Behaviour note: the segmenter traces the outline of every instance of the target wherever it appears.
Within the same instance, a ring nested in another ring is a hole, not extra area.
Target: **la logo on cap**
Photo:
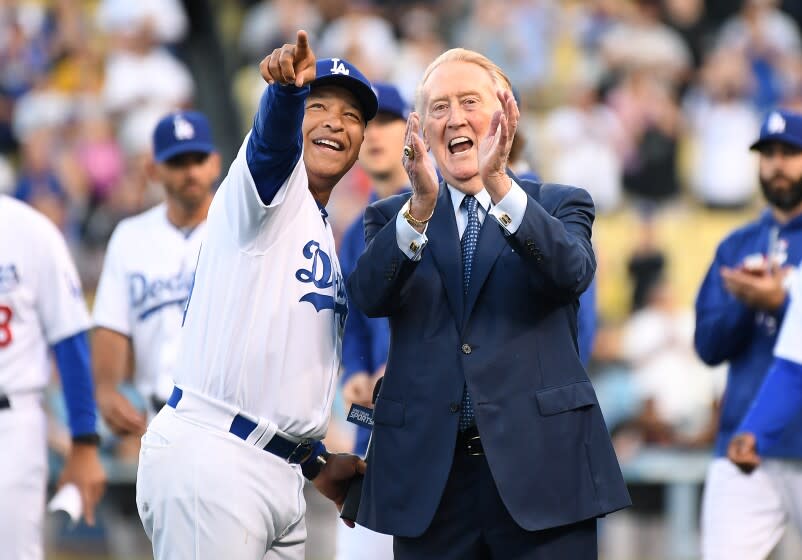
[[[330,70],[331,74],[338,74],[349,75],[351,71],[341,62],[339,58],[332,58],[332,63],[333,61],[332,67]]]
[[[181,115],[176,115],[173,121],[174,129],[174,135],[177,140],[187,140],[192,139],[195,135],[195,131],[193,125]]]
[[[772,134],[780,134],[785,132],[786,122],[782,115],[774,111],[769,117],[767,124],[767,131]]]

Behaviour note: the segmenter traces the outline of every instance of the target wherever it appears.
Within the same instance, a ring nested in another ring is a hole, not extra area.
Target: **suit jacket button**
[[[466,343],[461,346],[461,350],[465,355],[471,354],[472,350],[472,347],[468,344]]]
[[[460,405],[457,403],[454,402],[450,404],[449,409],[451,413],[457,413],[460,409]]]

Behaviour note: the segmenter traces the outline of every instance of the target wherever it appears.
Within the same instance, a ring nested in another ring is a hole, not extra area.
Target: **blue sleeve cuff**
[[[89,346],[87,333],[84,331],[60,341],[53,346],[53,350],[61,377],[63,391],[68,412],[70,430],[73,436],[96,433],[96,407],[94,397],[94,390],[91,372]]]
[[[246,160],[261,200],[265,205],[269,205],[284,182],[288,178],[301,156],[303,143],[301,132],[304,113],[304,103],[309,91],[309,86],[298,88],[292,85],[284,86],[273,84],[266,88],[261,98],[246,149]]]
[[[789,423],[799,412],[802,407],[802,364],[779,358],[775,358],[760,390],[754,400],[750,409],[736,432],[751,432],[756,436],[758,451],[762,453],[773,445],[779,440]]]

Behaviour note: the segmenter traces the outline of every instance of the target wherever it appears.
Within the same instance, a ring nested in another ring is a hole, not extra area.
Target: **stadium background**
[[[425,65],[447,47],[464,46],[487,54],[508,73],[518,92],[524,116],[519,133],[526,141],[515,170],[533,169],[545,180],[579,185],[590,191],[598,207],[593,241],[598,255],[599,322],[591,373],[632,492],[636,507],[603,521],[601,534],[604,559],[691,558],[698,556],[698,499],[714,426],[715,401],[722,391],[722,371],[703,367],[692,351],[693,298],[718,242],[728,231],[761,212],[755,157],[746,151],[766,110],[779,105],[802,110],[802,3],[797,0],[442,0],[438,2],[361,0],[0,0],[0,190],[38,207],[62,229],[77,260],[90,305],[109,235],[118,220],[158,203],[162,189],[147,179],[150,131],[161,114],[175,107],[196,107],[209,115],[224,161],[231,161],[248,126],[262,86],[257,66],[263,55],[307,29],[318,56],[345,56],[371,78],[394,82],[410,99]],[[104,432],[104,451],[111,479],[97,528],[68,528],[58,519],[48,520],[48,558],[148,558],[133,502],[133,479],[138,442],[133,438],[119,440]],[[338,236],[365,204],[371,186],[358,165],[336,189],[328,210]],[[53,419],[50,437],[53,474],[70,439],[59,423],[63,410],[55,374],[50,402]],[[330,558],[331,536],[312,528],[308,558]],[[349,430],[338,420],[332,427],[330,447],[349,448]],[[793,535],[775,558],[802,558]],[[317,519],[332,512],[312,504]],[[0,453],[0,470],[14,452]],[[342,402],[333,416],[344,417]]]

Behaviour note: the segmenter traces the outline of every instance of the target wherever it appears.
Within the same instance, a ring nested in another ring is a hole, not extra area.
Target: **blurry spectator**
[[[148,105],[157,105],[167,109],[187,106],[191,102],[194,89],[193,79],[185,65],[159,45],[156,33],[157,29],[153,19],[146,12],[134,12],[135,18],[126,21],[125,25],[108,29],[114,44],[106,62],[103,98],[107,109],[115,113],[130,112]]]
[[[80,121],[75,155],[79,164],[85,175],[90,193],[93,200],[102,201],[106,199],[111,191],[118,186],[122,177],[124,164],[122,153],[115,140],[112,124],[105,114],[99,111],[95,111],[84,116]]]
[[[721,45],[733,47],[757,56],[793,55],[799,53],[802,42],[799,31],[793,19],[778,9],[776,0],[742,0],[742,6],[740,12],[725,22],[720,31],[719,41]]]
[[[156,42],[162,44],[174,44],[179,42],[186,36],[188,29],[188,20],[181,0],[101,0],[97,13],[97,19],[101,30],[108,34],[112,35],[134,29],[144,24],[149,27]]]
[[[693,66],[697,68],[701,66],[711,30],[705,18],[705,0],[665,0],[664,7],[666,22],[684,41],[691,55]]]
[[[633,288],[631,302],[631,311],[634,313],[647,305],[649,296],[654,286],[663,280],[665,275],[666,259],[664,251],[657,246],[655,238],[655,227],[654,220],[648,219],[640,222],[638,231],[633,233],[637,236],[638,241],[635,249],[627,263],[627,270],[631,280]]]
[[[743,156],[745,150],[751,143],[760,126],[759,117],[747,97],[751,83],[748,63],[733,50],[719,50],[709,55],[701,74],[701,87],[690,96],[686,104],[691,138],[694,142],[693,163],[691,174],[691,184],[697,195],[704,204],[712,208],[737,208],[745,206],[751,201],[756,190],[756,159]]]
[[[719,46],[736,49],[744,56],[748,57],[755,80],[754,101],[758,108],[764,110],[776,105],[784,96],[784,85],[781,71],[786,59],[800,55],[802,42],[799,30],[793,20],[778,9],[776,0],[744,0],[739,13],[728,20],[720,30]]]
[[[297,29],[305,29],[310,35],[310,39],[314,41],[316,33],[321,24],[321,17],[314,3],[307,0],[261,0],[250,7],[243,17],[243,23],[239,38],[240,49],[248,64],[260,61],[268,53],[288,42],[293,42]]]
[[[502,67],[512,82],[525,93],[542,84],[549,73],[555,27],[559,3],[552,0],[515,0],[504,2],[493,0],[473,0],[473,10],[468,20],[457,31],[462,46],[478,51],[494,61]]]
[[[0,152],[9,152],[16,146],[11,131],[11,117],[15,101],[32,87],[37,80],[46,72],[49,62],[48,22],[44,8],[36,5],[11,3],[0,3]]]
[[[718,369],[716,375],[695,355],[693,347],[694,318],[692,310],[681,305],[668,282],[662,277],[651,284],[643,307],[632,315],[624,327],[621,339],[620,356],[631,364],[634,385],[641,402],[641,409],[633,423],[642,442],[655,445],[674,445],[692,447],[706,447],[712,444],[715,434],[717,402],[723,386],[722,369]]]
[[[591,194],[598,212],[609,212],[617,208],[621,199],[622,160],[625,138],[621,123],[617,115],[599,100],[595,84],[578,80],[569,90],[569,103],[554,110],[544,119],[545,152],[540,159],[547,170],[550,180],[560,183],[581,186]]]
[[[601,52],[609,70],[615,73],[627,72],[637,70],[648,70],[656,76],[675,84],[684,80],[691,65],[691,53],[679,34],[660,21],[660,0],[636,0],[632,9],[627,11],[624,19],[610,29],[601,39]]]
[[[385,80],[398,62],[398,46],[391,24],[378,15],[367,0],[352,0],[348,9],[338,18],[327,25],[321,34],[317,51],[319,57],[342,57],[361,69],[370,80]]]
[[[53,139],[49,130],[42,129],[28,135],[22,147],[22,163],[14,196],[19,199],[29,204],[44,214],[58,227],[64,231],[67,224],[67,194],[61,180],[58,176],[52,163],[54,154],[53,147]]]
[[[403,96],[407,99],[414,99],[416,86],[428,64],[446,49],[437,17],[432,8],[424,5],[418,5],[400,15],[399,25],[401,36],[397,61],[390,70],[389,81],[397,85]]]
[[[680,188],[677,173],[677,146],[681,123],[681,114],[671,88],[662,81],[644,71],[633,71],[625,77],[621,84],[610,94],[610,104],[619,119],[626,134],[624,141],[625,158],[624,163],[624,188],[635,198],[635,202],[642,213],[649,214],[658,208],[659,204],[678,194]]]
[[[56,90],[49,85],[45,78],[41,78],[37,86],[20,97],[15,104],[12,116],[12,127],[15,138],[20,142],[25,142],[29,135],[43,128],[59,128],[66,125],[71,116],[72,106],[72,100],[66,95]]]

